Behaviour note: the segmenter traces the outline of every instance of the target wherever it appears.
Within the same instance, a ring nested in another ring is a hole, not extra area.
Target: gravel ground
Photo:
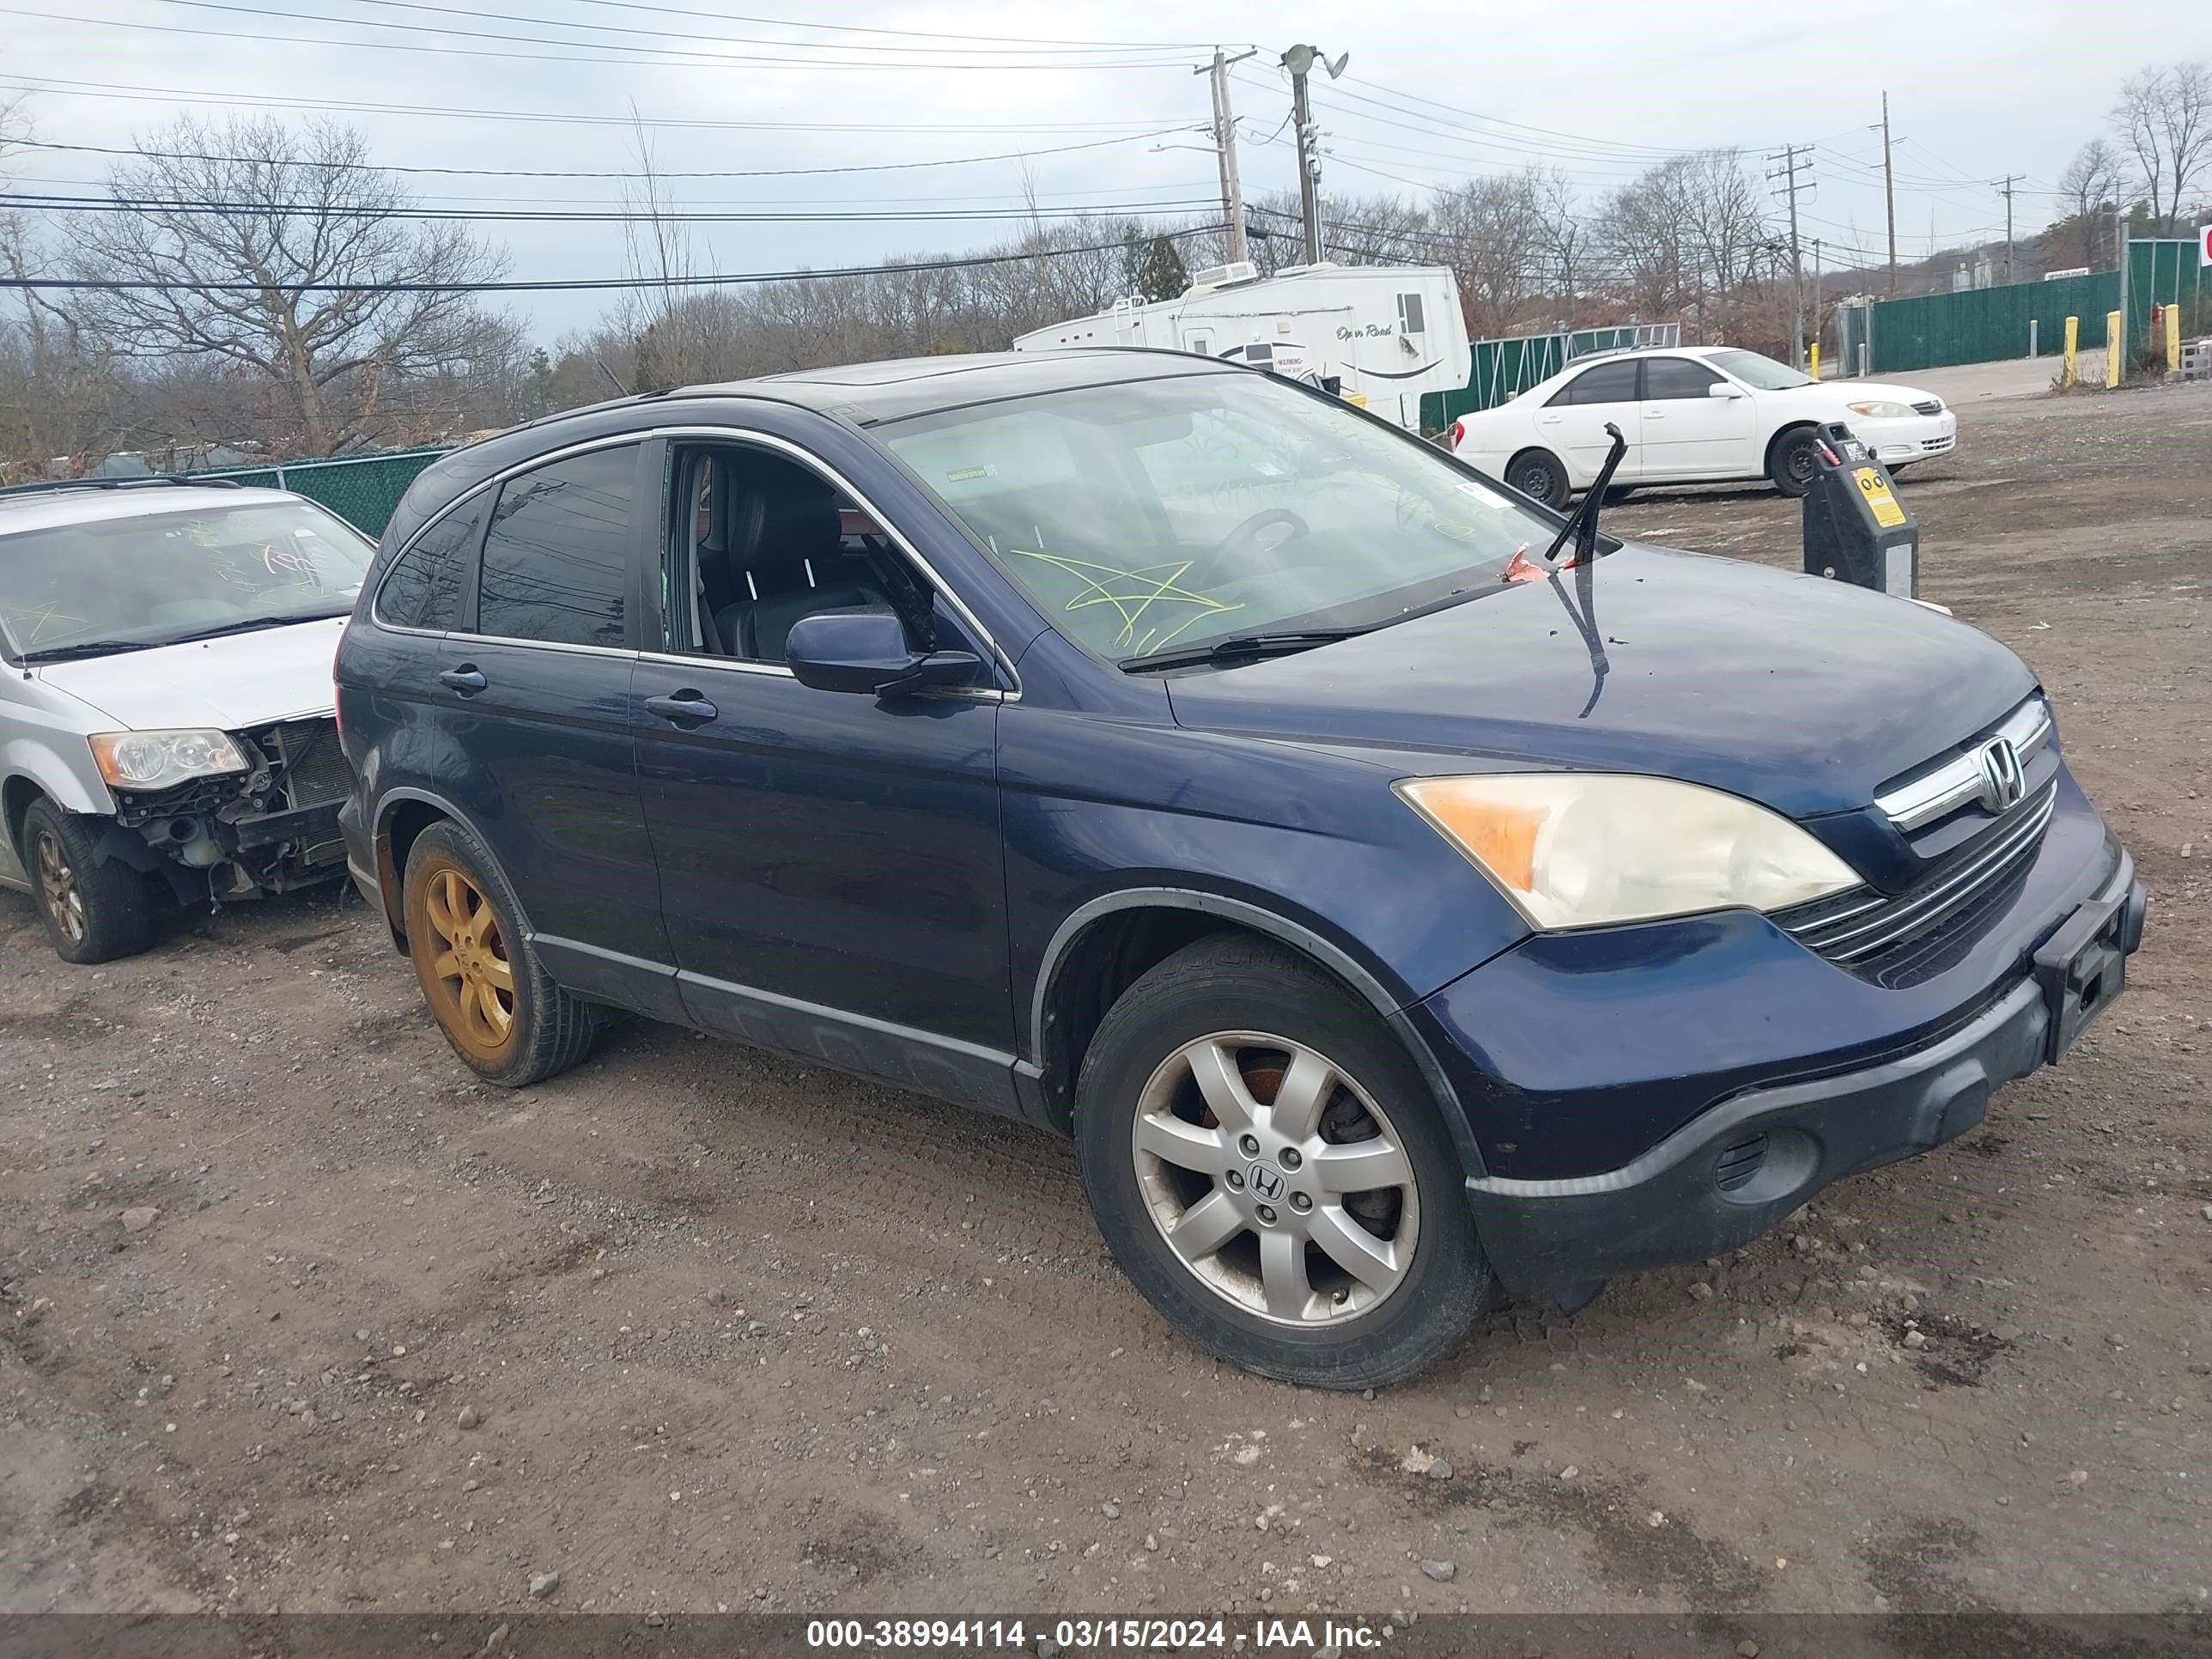
[[[520,1095],[475,1087],[434,1033],[408,971],[357,902],[285,902],[184,920],[152,954],[94,971],[54,960],[24,899],[0,897],[0,1608],[35,1609],[1146,1611],[2200,1609],[2212,1595],[2212,1134],[2206,933],[2212,387],[1977,405],[1957,457],[1904,482],[1927,536],[1927,592],[2021,650],[2055,694],[2074,766],[2135,853],[2155,908],[2126,999],[2063,1066],[2005,1090],[1981,1131],[1936,1155],[1847,1182],[1746,1252],[1617,1284],[1578,1316],[1510,1312],[1423,1382],[1371,1399],[1302,1393],[1223,1370],[1170,1336],[1103,1259],[1062,1146],[1036,1133],[666,1028],[626,1026],[579,1073]],[[1650,539],[1792,563],[1796,510],[1759,490],[1638,496],[1612,522]]]

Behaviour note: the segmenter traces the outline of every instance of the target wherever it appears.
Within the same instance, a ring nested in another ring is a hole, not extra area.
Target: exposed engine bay
[[[115,792],[117,828],[109,839],[108,852],[142,869],[165,876],[182,902],[216,902],[291,891],[335,879],[344,873],[344,852],[336,815],[352,783],[334,719],[311,716],[232,733],[242,752],[255,763],[250,771],[201,778],[158,792]]]

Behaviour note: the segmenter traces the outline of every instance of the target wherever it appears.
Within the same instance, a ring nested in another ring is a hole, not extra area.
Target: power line
[[[876,265],[678,276],[438,283],[272,283],[287,295],[383,293],[507,293],[553,291],[657,289],[731,287],[787,282],[835,280],[992,266],[1124,249],[1126,242],[1116,241],[972,256],[888,263]],[[91,278],[0,278],[0,289],[262,294],[265,287],[253,283],[212,283],[126,281]],[[1171,239],[1218,234],[1225,225],[1209,223],[1155,233]]]
[[[565,41],[362,20],[332,19],[240,6],[219,8],[289,21],[335,23],[343,27],[379,27],[477,39],[512,39],[541,44],[568,46],[591,55],[586,57],[390,41],[334,39],[327,36],[271,33],[265,31],[205,28],[49,13],[24,8],[0,7],[0,13],[76,25],[270,44],[340,47],[349,50],[380,50],[428,55],[637,67],[770,67],[789,70],[890,70],[909,73],[919,65],[902,63],[832,63],[753,54],[678,53],[645,47],[624,47],[632,56],[614,58],[588,41]],[[1179,58],[1154,57],[1091,63],[1034,64],[950,62],[925,66],[937,71],[1011,70],[1030,72],[1060,70],[1158,69],[1182,67]],[[213,0],[179,0],[182,3],[211,4]]]
[[[772,46],[805,52],[945,56],[956,52],[969,55],[1036,57],[1047,52],[1081,55],[1102,52],[1126,55],[1135,48],[1129,45],[1024,46],[994,44],[915,46],[786,40],[772,37],[698,36],[694,33],[527,15],[466,7],[429,3],[428,0],[345,0],[349,3],[546,27],[686,40],[704,40],[710,43]],[[641,0],[584,0],[623,10],[697,18],[720,23],[751,21],[775,24],[775,20],[745,20],[698,9],[647,3]],[[375,24],[374,20],[274,11],[266,15],[351,25],[401,27]],[[250,10],[253,8],[209,4],[206,0],[167,0],[167,3],[222,10]],[[1181,53],[1195,49],[1194,42],[1163,48]],[[947,36],[946,40],[963,40],[964,37]],[[538,39],[533,35],[501,38]],[[988,36],[973,38],[988,43]]]
[[[304,160],[285,161],[283,165],[384,173],[537,178],[617,179],[769,178],[908,170],[1016,160],[1087,150],[1163,137],[1190,130],[1184,125],[1070,144],[936,160],[787,168],[664,171],[655,168],[650,175],[639,171],[539,170],[385,165],[373,162]],[[28,140],[21,148],[125,156],[266,165],[272,158]]]
[[[1024,222],[1033,218],[1072,220],[1128,216],[1132,212],[1214,207],[1212,198],[1202,197],[1172,202],[1104,204],[1064,209],[1018,207],[908,210],[672,211],[635,208],[611,210],[477,210],[403,206],[376,209],[379,219],[428,222],[623,222],[642,219],[662,222],[854,223],[934,222]],[[326,204],[118,197],[105,198],[0,192],[0,205],[56,214],[150,213],[169,216],[215,217],[269,215],[328,216],[332,210]]]
[[[0,85],[46,95],[315,112],[404,115],[408,117],[706,131],[856,133],[962,132],[1065,132],[1131,128],[1146,125],[1139,121],[1036,123],[854,123],[749,121],[717,118],[578,113],[563,112],[466,109],[361,100],[314,100],[280,94],[208,92],[26,76]],[[1157,137],[1157,131],[1132,136]]]
[[[698,10],[665,5],[643,3],[643,0],[576,0],[577,3],[623,9],[656,12],[776,27],[955,41],[977,41],[998,45],[1054,48],[1113,50],[1152,49],[1181,52],[1209,49],[1207,43],[1129,41],[1111,42],[960,33],[772,18]]]

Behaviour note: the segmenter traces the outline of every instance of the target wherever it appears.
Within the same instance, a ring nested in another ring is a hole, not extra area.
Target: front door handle
[[[487,678],[471,664],[465,663],[458,667],[441,672],[438,677],[441,684],[464,696],[472,696],[488,689]]]
[[[687,729],[715,720],[719,714],[715,705],[704,698],[697,691],[687,689],[669,696],[647,697],[642,704],[646,711],[679,727]]]

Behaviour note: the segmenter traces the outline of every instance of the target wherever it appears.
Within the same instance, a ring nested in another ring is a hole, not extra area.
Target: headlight
[[[99,770],[111,787],[137,790],[161,789],[198,777],[248,771],[250,763],[231,735],[218,730],[150,730],[95,734],[88,738]]]
[[[1850,403],[1847,407],[1854,413],[1868,418],[1891,419],[1909,417],[1914,411],[1906,404],[1891,401],[1876,401]]]
[[[1547,774],[1409,779],[1395,785],[1397,792],[1492,880],[1534,927],[1553,929],[1626,922],[1733,908],[1778,910],[1861,884],[1854,870],[1798,825],[1766,809],[1716,790],[1668,780],[1632,775]]]

